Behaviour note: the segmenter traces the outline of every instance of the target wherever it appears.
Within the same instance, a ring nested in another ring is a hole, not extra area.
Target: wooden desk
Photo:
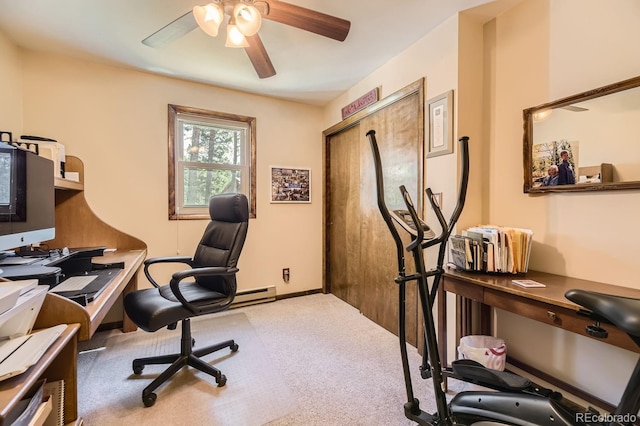
[[[45,378],[49,381],[64,380],[65,384],[64,402],[65,424],[82,424],[81,420],[78,420],[77,399],[77,345],[76,334],[81,326],[77,324],[69,324],[66,329],[49,348],[35,365],[22,374],[0,382],[0,426],[6,425],[6,418],[19,401],[24,398],[29,389],[41,378]]]
[[[48,294],[43,305],[36,326],[47,327],[62,323],[80,323],[80,329],[78,336],[79,341],[89,340],[120,295],[137,289],[137,272],[145,259],[147,246],[143,241],[117,229],[101,220],[92,210],[85,199],[84,164],[79,158],[67,155],[65,167],[67,171],[79,172],[79,182],[73,182],[62,179],[56,179],[55,208],[55,218],[56,238],[48,242],[49,247],[96,247],[101,246],[118,249],[113,253],[108,253],[101,257],[92,258],[94,263],[107,263],[124,261],[125,267],[102,294],[85,307],[52,293]],[[124,314],[123,323],[123,331],[132,331],[137,328]]]
[[[113,253],[108,253],[103,256],[93,258],[93,263],[107,263],[124,261],[125,266],[102,293],[93,301],[84,306],[53,293],[48,293],[42,307],[36,323],[36,328],[49,327],[61,323],[77,323],[81,325],[78,334],[78,341],[85,341],[91,338],[109,311],[121,294],[126,294],[137,289],[137,272],[146,257],[146,249],[138,250],[117,251]],[[123,312],[123,332],[136,331],[136,327],[127,317]]]
[[[48,293],[38,315],[34,328],[45,328],[61,324],[67,324],[67,329],[39,360],[37,364],[24,373],[0,383],[0,426],[4,424],[5,417],[39,378],[46,378],[50,381],[65,380],[65,424],[81,425],[83,420],[78,418],[77,399],[77,340],[84,341],[91,338],[111,308],[121,295],[137,289],[137,273],[146,256],[146,243],[119,230],[104,222],[93,213],[84,196],[84,165],[78,157],[66,156],[66,170],[79,173],[80,179],[76,182],[60,179],[55,179],[55,218],[56,238],[48,242],[49,247],[93,247],[102,246],[118,249],[113,253],[91,259],[95,263],[124,262],[125,266],[100,295],[85,307],[53,293]],[[137,328],[124,313],[123,332],[132,331]]]
[[[535,271],[531,271],[524,275],[493,275],[462,272],[450,269],[443,275],[443,291],[458,294],[466,299],[482,303],[481,327],[482,333],[491,334],[491,316],[488,312],[491,306],[529,318],[635,352],[640,354],[640,348],[623,332],[612,326],[603,325],[609,332],[609,337],[602,339],[597,339],[586,334],[585,327],[594,321],[577,314],[580,307],[564,297],[566,291],[576,288],[629,297],[640,298],[640,290]],[[471,321],[467,318],[468,312],[461,312],[456,329],[457,338],[470,334]],[[530,279],[546,284],[546,288],[523,288],[511,283],[511,279]],[[446,303],[443,309],[439,316],[446,315]],[[440,340],[446,345],[445,333]],[[445,328],[440,328],[439,332],[447,333]],[[464,309],[464,300],[461,305]]]
[[[635,352],[640,354],[640,348],[623,332],[611,325],[601,325],[609,334],[607,338],[599,339],[586,334],[585,327],[595,322],[577,313],[580,307],[564,297],[566,291],[576,288],[603,293],[636,298],[640,298],[640,290],[591,281],[534,271],[530,271],[523,275],[489,274],[471,273],[448,269],[443,278],[438,297],[438,338],[442,365],[447,366],[446,291],[461,296],[457,302],[459,313],[456,322],[456,343],[463,336],[472,334],[471,301],[480,302],[480,334],[492,335],[492,321],[491,308],[497,308],[622,348]],[[554,382],[551,377],[540,377],[553,384],[563,388],[588,401],[598,403],[594,398],[559,381]],[[511,279],[530,279],[546,284],[546,288],[523,288],[512,283]],[[535,374],[543,373],[509,357],[509,362]]]

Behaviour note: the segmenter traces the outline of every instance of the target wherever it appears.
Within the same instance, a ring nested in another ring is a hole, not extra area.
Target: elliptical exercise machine
[[[447,241],[464,207],[469,175],[469,158],[468,137],[459,138],[462,168],[456,207],[447,223],[438,204],[434,200],[432,189],[426,188],[426,194],[442,230],[439,236],[419,218],[410,195],[404,186],[399,187],[407,210],[389,210],[385,203],[382,164],[374,129],[366,133],[370,143],[374,160],[378,208],[395,242],[397,250],[398,275],[394,280],[399,290],[398,332],[407,399],[404,408],[406,418],[424,426],[447,425],[498,424],[517,425],[632,425],[637,421],[640,408],[640,359],[633,371],[616,411],[612,414],[602,415],[592,408],[585,408],[565,398],[559,393],[539,386],[525,378],[510,372],[491,370],[472,360],[458,360],[453,362],[451,368],[443,368],[440,361],[434,319],[432,309],[444,268]],[[437,412],[431,414],[423,411],[414,395],[408,358],[405,325],[406,284],[416,281],[423,321],[425,345],[421,373],[423,378],[432,378]],[[590,316],[596,321],[612,324],[624,331],[640,346],[640,300],[575,289],[567,292],[565,297],[588,310]],[[494,391],[467,391],[456,394],[447,404],[445,390],[445,381],[448,376],[488,388]],[[437,264],[433,269],[426,270],[423,249],[439,245]],[[415,272],[407,275],[405,265],[405,251],[411,252],[415,266]],[[412,237],[405,249],[396,224]]]

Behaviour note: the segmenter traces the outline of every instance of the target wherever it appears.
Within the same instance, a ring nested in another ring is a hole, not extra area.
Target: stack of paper
[[[14,307],[19,297],[21,292],[21,288],[17,286],[7,285],[6,286],[3,282],[0,286],[0,314],[5,312]]]
[[[532,242],[533,232],[528,229],[487,225],[483,225],[464,230],[458,235],[451,237],[451,253],[453,262],[459,269],[488,272],[509,273],[515,274],[527,272]]]

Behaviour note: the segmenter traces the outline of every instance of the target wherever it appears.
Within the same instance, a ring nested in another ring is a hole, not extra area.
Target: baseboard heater
[[[231,307],[238,307],[261,303],[271,302],[276,300],[276,286],[266,286],[268,287],[259,288],[248,290],[239,291],[236,295]]]

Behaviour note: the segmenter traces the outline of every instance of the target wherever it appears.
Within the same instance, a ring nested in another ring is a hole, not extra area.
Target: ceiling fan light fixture
[[[256,34],[259,30],[261,26],[261,15],[257,8],[251,4],[240,2],[235,5],[233,15],[236,25],[239,31],[246,36],[251,36]]]
[[[224,11],[222,7],[219,3],[210,3],[203,6],[196,5],[193,9],[193,14],[198,25],[204,32],[213,37],[217,36],[220,24],[222,23],[224,16]]]
[[[227,37],[225,45],[227,47],[234,47],[241,48],[248,47],[249,45],[244,35],[241,33],[236,25],[230,22],[227,26]]]

